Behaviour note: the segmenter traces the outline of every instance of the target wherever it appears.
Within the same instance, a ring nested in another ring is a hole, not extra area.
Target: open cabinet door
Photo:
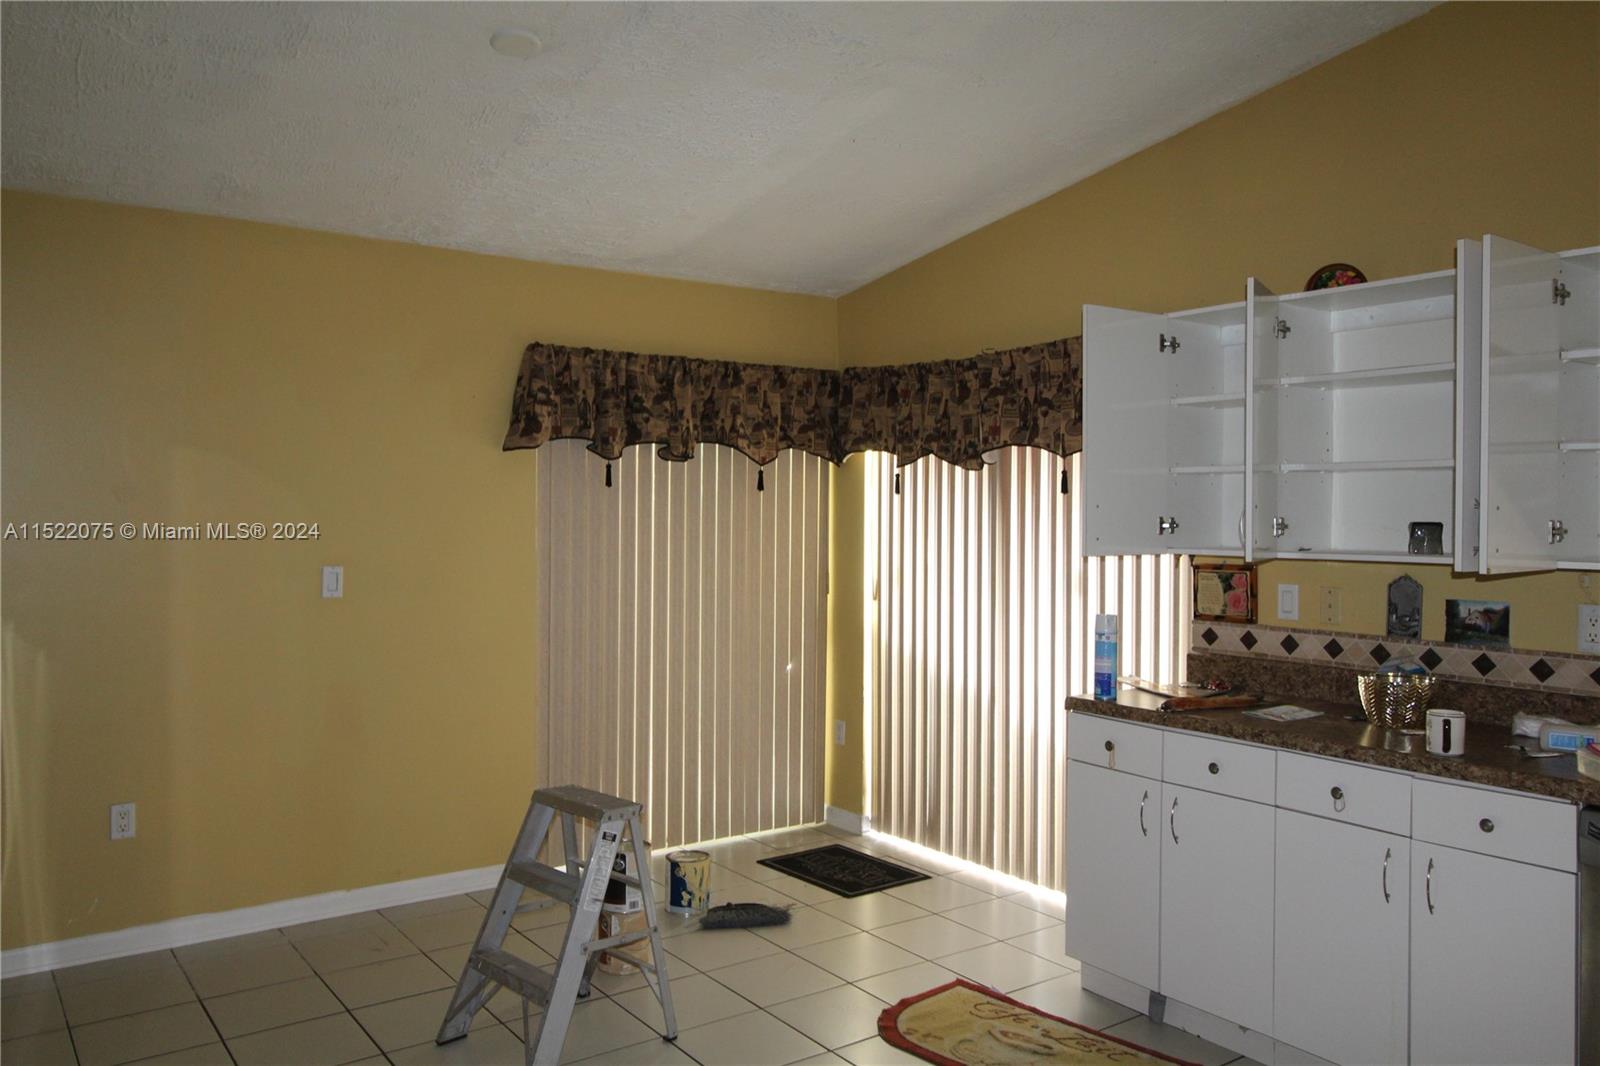
[[[1164,316],[1088,305],[1084,306],[1084,428],[1083,477],[1085,497],[1085,555],[1152,553],[1176,550],[1159,522],[1171,513],[1168,501],[1169,465],[1167,439],[1170,404],[1169,362],[1160,342],[1172,332]]]
[[[1483,244],[1475,240],[1458,240],[1456,255],[1455,328],[1456,389],[1455,400],[1454,570],[1461,572],[1481,572],[1485,562],[1480,551],[1480,500],[1482,484],[1485,406],[1483,388]]]
[[[1245,519],[1243,532],[1245,560],[1275,558],[1278,535],[1278,464],[1281,459],[1278,435],[1280,392],[1274,388],[1258,389],[1256,382],[1281,377],[1277,359],[1276,304],[1270,291],[1253,276],[1247,283],[1246,383],[1245,394]]]
[[[1486,236],[1483,249],[1482,380],[1484,410],[1481,491],[1480,572],[1490,574],[1554,569],[1562,554],[1559,531],[1551,528],[1560,515],[1561,455],[1559,444],[1561,366],[1557,306],[1553,294],[1560,271],[1558,256],[1494,236]]]

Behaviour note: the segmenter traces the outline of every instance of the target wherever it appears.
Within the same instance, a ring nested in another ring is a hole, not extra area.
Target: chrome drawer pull
[[[1343,789],[1335,785],[1331,790],[1330,794],[1332,798],[1335,812],[1343,812],[1347,806]]]
[[[1383,896],[1386,904],[1390,902],[1390,894],[1387,884],[1387,873],[1392,852],[1392,848],[1386,848],[1382,866],[1382,880],[1381,878]]]
[[[1219,772],[1219,765],[1215,762],[1211,762],[1208,766],[1209,772],[1213,775],[1217,775]]]
[[[1169,822],[1172,838],[1175,844],[1179,844],[1179,839],[1175,829],[1175,814],[1178,804],[1178,799],[1176,796],[1173,801],[1169,815]]]
[[[1139,823],[1142,836],[1148,836],[1148,833],[1145,822],[1145,809],[1146,803],[1149,797],[1149,791],[1145,790],[1139,806]]]
[[[1493,821],[1488,818],[1482,818],[1479,823],[1479,827],[1482,832],[1487,833],[1493,832],[1495,827]]]
[[[1430,859],[1428,862],[1425,879],[1425,897],[1428,910],[1430,914],[1434,913],[1434,904],[1431,897],[1431,879],[1434,867],[1434,860]]]

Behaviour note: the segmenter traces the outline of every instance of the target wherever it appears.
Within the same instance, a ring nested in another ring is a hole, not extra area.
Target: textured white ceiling
[[[841,294],[1414,16],[1428,3],[546,3],[4,3],[0,10],[5,185],[550,261],[820,294]],[[502,26],[532,29],[546,44],[540,56],[524,61],[493,53],[487,41]]]

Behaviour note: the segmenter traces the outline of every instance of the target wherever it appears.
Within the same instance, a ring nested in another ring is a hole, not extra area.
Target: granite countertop
[[[1245,716],[1241,709],[1165,713],[1158,709],[1164,697],[1122,686],[1114,702],[1074,697],[1067,702],[1071,710],[1250,742],[1272,747],[1349,760],[1438,777],[1532,793],[1586,805],[1600,806],[1600,781],[1577,774],[1575,755],[1531,759],[1508,747],[1514,741],[1537,750],[1537,739],[1514,737],[1506,726],[1468,720],[1466,752],[1460,757],[1439,757],[1426,752],[1425,738],[1347,718],[1361,713],[1358,705],[1270,696],[1264,697],[1263,707],[1286,703],[1326,712],[1320,717],[1285,724]]]

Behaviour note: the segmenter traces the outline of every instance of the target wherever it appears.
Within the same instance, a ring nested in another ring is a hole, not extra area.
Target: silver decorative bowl
[[[1357,676],[1357,683],[1361,706],[1368,720],[1390,729],[1416,729],[1421,728],[1438,683],[1435,677],[1388,673],[1370,673]]]

